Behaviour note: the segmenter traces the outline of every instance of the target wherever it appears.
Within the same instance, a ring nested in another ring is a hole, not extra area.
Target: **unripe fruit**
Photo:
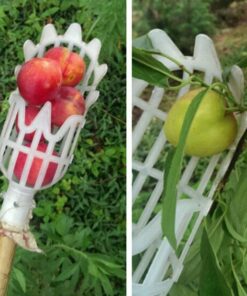
[[[44,58],[33,58],[24,64],[21,68],[18,74],[17,79],[17,84],[21,95],[29,104],[34,105],[41,105],[48,101],[52,100],[55,95],[60,87],[62,82],[62,74],[61,69],[59,65],[56,61],[50,59]]]
[[[74,86],[78,84],[83,78],[84,74],[85,74],[86,66],[84,61],[80,55],[74,52],[72,52],[68,49],[64,47],[55,47],[57,48],[52,48],[47,51],[44,56],[45,57],[57,61],[61,67],[63,79],[62,84],[65,86]]]
[[[37,157],[34,157],[29,172],[27,180],[27,184],[30,186],[34,186],[39,175],[41,166],[42,166],[43,161],[44,160]],[[23,171],[27,158],[27,154],[23,152],[19,152],[14,169],[14,174],[18,180],[20,180],[22,175]],[[53,178],[55,175],[57,168],[57,164],[52,162],[50,162],[46,170],[45,176],[42,184],[43,186],[47,185],[52,182]],[[47,144],[43,143],[39,143],[37,150],[43,152],[47,151]],[[25,146],[30,147],[31,145],[30,143],[25,145]],[[54,150],[53,155],[57,155],[57,154]]]
[[[187,155],[203,157],[204,156],[211,156],[219,153],[223,151],[231,145],[235,139],[237,134],[237,122],[233,114],[234,113],[226,113],[226,103],[224,97],[215,91],[211,90],[208,90],[203,99],[198,109],[194,118],[186,141],[185,152]],[[194,97],[204,89],[200,88],[188,92],[181,98],[175,102],[168,114],[164,127],[164,131],[167,138],[170,143],[175,146],[178,144],[179,138],[183,123],[184,118],[187,110]]]

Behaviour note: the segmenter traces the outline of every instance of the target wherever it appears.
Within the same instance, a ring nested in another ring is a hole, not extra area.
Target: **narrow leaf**
[[[170,243],[175,250],[176,246],[175,225],[176,206],[177,194],[177,185],[179,181],[181,173],[182,167],[182,163],[186,141],[193,119],[202,100],[208,89],[205,89],[198,93],[189,106],[185,116],[182,128],[179,139],[179,142],[176,148],[174,155],[172,159],[171,164],[166,177],[165,178],[165,185],[163,193],[162,225],[163,233]]]
[[[247,294],[244,289],[239,279],[233,264],[233,261],[232,263],[232,269],[233,273],[237,286],[238,292],[238,296],[247,296]]]
[[[169,292],[169,296],[198,296],[198,294],[191,289],[193,288],[179,283],[175,283],[172,288],[173,289]]]
[[[162,87],[168,86],[168,77],[174,76],[169,69],[156,59],[152,56],[152,54],[144,50],[139,49],[137,48],[133,48],[132,54],[133,58],[132,68],[133,74],[132,72],[133,77],[147,81],[149,84],[157,86]]]
[[[229,82],[231,72],[232,68],[232,65],[231,67],[229,66],[230,67],[225,67],[223,70],[222,77],[224,82],[227,83]]]
[[[59,7],[54,7],[49,9],[48,9],[41,14],[41,17],[44,17],[42,18],[54,15],[58,10],[59,12]]]
[[[244,57],[238,62],[237,63],[238,66],[242,68],[246,68],[247,66],[247,56]]]
[[[57,275],[59,276],[55,278],[54,282],[59,282],[63,281],[62,282],[68,279],[78,270],[79,270],[80,266],[80,264],[78,263],[74,265],[75,266],[70,265],[64,270],[63,270],[61,274]]]
[[[175,151],[176,150],[172,147],[169,151],[165,162],[164,175],[164,189],[167,185],[168,177],[170,168],[171,168],[172,161]]]
[[[245,169],[241,171],[241,173],[240,178],[238,182],[235,190],[232,195],[231,199],[225,219],[226,225],[229,232],[235,239],[243,243],[247,243],[247,217],[246,213],[247,203],[247,199],[245,198],[247,190],[247,184],[246,180],[247,176],[247,169]]]
[[[226,215],[225,220],[225,224],[230,235],[236,240],[242,243],[246,244],[247,242],[247,238],[246,238],[238,233],[234,228],[231,222]]]
[[[99,254],[88,254],[88,255],[94,264],[98,266],[97,267],[101,269],[102,272],[110,274],[123,279],[126,277],[126,274],[124,270],[124,267],[116,263],[108,256],[103,255]]]
[[[232,296],[232,293],[226,282],[226,281],[218,265],[217,260],[209,240],[206,230],[204,229],[202,237],[201,246],[201,253],[202,263],[200,279],[199,294],[201,296],[217,296],[221,295],[228,296]]]
[[[140,37],[133,40],[133,45],[135,48],[139,48],[143,49],[152,50],[153,48],[153,46],[151,41],[149,37],[147,36],[149,35],[144,35]]]
[[[110,295],[108,296],[114,295],[114,293],[112,285],[108,277],[101,273],[100,272],[99,279],[100,281],[104,290],[105,294],[106,295]]]
[[[21,288],[24,293],[26,293],[26,280],[24,275],[22,271],[16,268],[13,268],[14,277],[15,277]]]

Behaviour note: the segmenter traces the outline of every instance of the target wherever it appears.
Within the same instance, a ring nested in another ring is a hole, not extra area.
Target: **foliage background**
[[[73,163],[69,169],[64,179],[50,189],[39,192],[36,196],[37,207],[34,212],[34,217],[31,223],[32,230],[38,241],[39,246],[44,249],[45,255],[33,254],[18,248],[15,259],[8,295],[50,296],[54,295],[125,295],[125,159],[125,1],[113,0],[90,1],[80,0],[46,0],[42,1],[24,0],[8,1],[0,0],[0,85],[1,103],[0,126],[4,122],[8,106],[7,102],[10,92],[16,88],[16,82],[13,74],[15,65],[23,63],[22,46],[25,40],[30,39],[37,44],[43,26],[48,23],[53,23],[59,32],[63,33],[71,22],[77,22],[81,24],[84,33],[83,37],[86,42],[94,37],[101,39],[103,46],[101,61],[108,64],[109,70],[105,79],[100,85],[101,95],[97,103],[88,114],[86,125],[81,134]],[[0,174],[0,192],[6,191],[7,183],[4,177]]]
[[[245,0],[231,1],[233,0],[218,0],[214,1],[210,0],[180,0],[176,1],[168,0],[164,1],[156,0],[133,0],[133,38],[146,34],[150,30],[157,28],[165,30],[174,41],[179,48],[186,54],[190,54],[192,53],[195,36],[200,33],[204,33],[210,36],[214,36],[218,34],[219,30],[233,28],[246,23],[247,6]]]
[[[134,1],[134,24],[137,19],[142,20],[137,22],[134,27],[138,34],[142,35],[152,28],[156,28],[165,29],[167,33],[171,36],[177,45],[183,50],[187,52],[192,49],[192,46],[194,38],[199,32],[212,33],[214,32],[214,15],[210,13],[209,8],[210,0],[184,0],[174,1],[170,0],[164,1],[157,0],[153,1],[145,0],[141,1]]]

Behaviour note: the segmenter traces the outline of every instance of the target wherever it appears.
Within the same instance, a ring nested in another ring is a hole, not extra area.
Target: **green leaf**
[[[216,255],[215,255],[209,240],[206,230],[205,228],[202,236],[201,247],[201,251],[202,265],[200,278],[199,295],[202,296],[220,296],[218,295],[227,296],[232,296],[232,293],[226,282],[226,281],[218,265]]]
[[[136,48],[133,48],[132,55],[133,61],[132,66],[133,76],[136,78],[144,80],[148,82],[149,84],[157,86],[162,87],[168,86],[168,77],[172,76],[172,74],[170,70],[160,62],[152,56],[152,54],[144,50]]]
[[[110,281],[108,277],[101,273],[100,272],[99,279],[100,281],[104,290],[105,294],[106,295],[110,295],[108,296],[114,295],[113,288]]]
[[[225,223],[228,231],[231,236],[236,240],[242,243],[247,243],[247,238],[246,238],[238,233],[234,228],[232,224],[226,215],[225,219]]]
[[[232,269],[233,273],[237,286],[238,292],[238,296],[247,296],[247,294],[244,289],[243,286],[242,286],[237,274],[233,264],[233,261],[232,263]]]
[[[55,7],[51,8],[47,10],[41,14],[41,17],[46,17],[54,15],[58,10],[59,12],[59,7]]]
[[[63,270],[61,274],[55,278],[54,282],[63,282],[68,279],[76,272],[80,269],[80,263],[77,263],[74,265],[71,264],[66,266]]]
[[[90,274],[96,278],[99,278],[100,272],[98,269],[98,268],[94,262],[92,261],[87,262],[89,263],[88,266],[88,270],[89,274]]]
[[[247,56],[244,57],[238,62],[237,63],[238,66],[242,68],[246,68],[247,66]]]
[[[101,270],[92,260],[90,261],[89,262],[88,271],[91,275],[100,280],[101,284],[102,285],[106,295],[113,295],[113,290],[110,282],[107,276],[103,274]]]
[[[16,268],[13,268],[14,276],[17,281],[22,289],[23,292],[26,293],[26,280],[24,275],[22,271]]]
[[[147,36],[149,35],[146,35],[142,36],[133,40],[133,46],[136,48],[151,50],[153,49],[153,46],[151,41],[149,37]]]
[[[225,67],[223,70],[222,77],[224,82],[227,83],[229,82],[230,74],[231,74],[232,66],[227,66],[229,67]]]
[[[242,263],[241,270],[240,268],[241,272],[241,273],[246,284],[247,282],[247,256],[244,256]]]
[[[166,236],[168,240],[174,249],[176,248],[175,225],[176,204],[177,196],[177,184],[178,184],[182,168],[182,163],[187,136],[189,132],[193,119],[202,100],[208,89],[205,89],[198,93],[189,106],[185,116],[182,128],[179,139],[179,142],[177,146],[174,154],[172,160],[168,160],[169,162],[171,161],[170,169],[168,171],[167,177],[165,177],[165,185],[163,193],[163,198],[162,221],[162,228],[164,236]]]
[[[164,189],[167,186],[168,178],[167,178],[169,174],[169,171],[171,167],[172,161],[175,151],[176,150],[172,147],[169,151],[165,162],[164,175]]]
[[[69,233],[70,230],[73,224],[73,219],[68,216],[64,214],[60,214],[56,219],[55,224],[56,231],[61,235],[65,235],[65,234]]]
[[[247,184],[246,180],[247,176],[247,169],[241,171],[240,179],[239,180],[237,184],[236,188],[231,197],[230,204],[227,212],[225,218],[226,225],[229,232],[235,239],[243,243],[247,243],[247,217],[246,213],[247,203],[247,199],[245,198],[247,190]]]
[[[172,288],[172,289],[169,294],[169,296],[197,296],[199,295],[190,288],[192,287],[188,287],[184,285],[177,283],[175,283]]]
[[[88,254],[88,255],[93,262],[105,273],[108,273],[109,275],[113,275],[119,278],[124,279],[126,275],[125,271],[122,266],[113,261],[111,257],[100,254]]]

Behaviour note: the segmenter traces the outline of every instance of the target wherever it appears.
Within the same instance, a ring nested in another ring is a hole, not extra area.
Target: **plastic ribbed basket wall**
[[[176,214],[176,236],[178,244],[178,250],[174,251],[166,239],[162,238],[161,221],[161,198],[163,190],[164,160],[170,145],[166,140],[162,128],[166,119],[169,102],[167,98],[170,94],[164,89],[157,87],[152,88],[147,82],[134,79],[133,84],[133,160],[133,244],[132,248],[133,256],[133,296],[146,296],[167,295],[172,286],[178,279],[183,269],[183,262],[198,229],[203,219],[207,214],[212,204],[214,194],[230,163],[236,147],[247,126],[246,113],[238,117],[239,127],[239,132],[234,144],[227,151],[209,158],[187,157],[178,187],[178,198]],[[200,34],[196,38],[195,42],[194,53],[192,57],[184,56],[165,32],[158,30],[153,30],[148,35],[154,49],[174,58],[186,67],[191,72],[200,72],[206,83],[211,84],[215,78],[221,79],[221,67],[212,41],[208,36]],[[231,72],[230,87],[236,99],[240,101],[243,91],[243,75],[240,68],[234,66]],[[180,70],[174,63],[162,57],[154,56],[172,71]],[[189,90],[189,86],[185,86],[176,95],[178,99]],[[187,74],[183,73],[182,79],[186,79]]]
[[[0,213],[0,223],[5,235],[9,236],[22,246],[32,250],[36,248],[35,244],[31,245],[26,243],[28,235],[32,239],[28,229],[33,206],[33,196],[37,191],[51,186],[60,180],[66,172],[73,159],[73,154],[80,132],[84,125],[87,112],[92,104],[95,103],[99,96],[98,85],[106,73],[107,69],[107,64],[100,65],[98,60],[101,47],[101,43],[99,39],[93,39],[90,43],[85,43],[82,39],[82,34],[80,25],[76,23],[72,23],[63,35],[58,35],[53,24],[46,25],[43,29],[40,41],[37,45],[28,40],[24,43],[24,50],[25,62],[35,57],[42,57],[46,51],[52,47],[56,47],[61,46],[66,47],[71,51],[77,52],[85,60],[87,67],[83,80],[76,88],[81,92],[85,99],[86,110],[83,116],[77,115],[70,116],[59,128],[51,126],[51,103],[47,102],[43,105],[38,114],[29,126],[25,124],[25,112],[26,102],[20,95],[18,89],[11,94],[9,99],[10,107],[0,138],[0,168],[9,181],[9,186],[8,190],[4,195],[4,201]],[[35,159],[43,161],[34,184],[28,184],[27,180],[31,170],[32,164]],[[26,159],[20,179],[16,178],[14,170],[18,157],[20,153],[25,155]],[[50,182],[44,183],[45,175],[50,165],[56,166],[56,170],[54,176]],[[41,140],[43,136],[47,146],[45,151],[38,150],[38,146]],[[27,144],[24,136],[29,133],[34,133],[31,143]],[[16,77],[21,66],[16,66],[15,72]],[[18,121],[18,132],[16,127]],[[52,151],[56,151],[55,155]]]

